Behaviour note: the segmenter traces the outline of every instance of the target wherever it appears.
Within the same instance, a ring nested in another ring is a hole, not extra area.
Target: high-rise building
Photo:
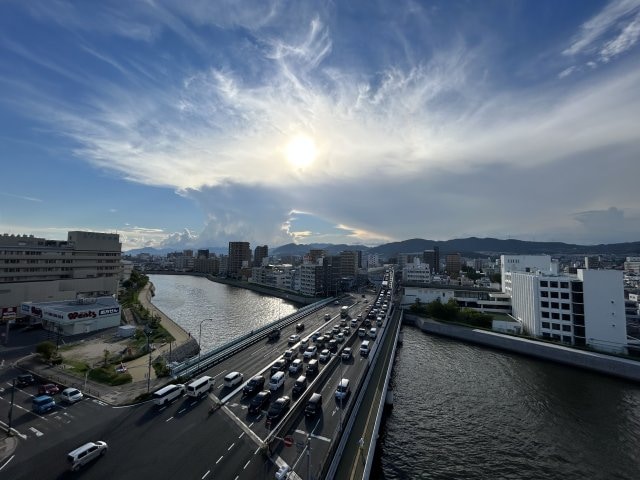
[[[440,258],[439,247],[435,246],[432,250],[425,250],[423,253],[422,263],[429,265],[430,268],[433,273],[439,273],[440,269]]]
[[[197,250],[197,258],[209,258],[210,253],[208,249],[201,249]]]
[[[341,259],[341,275],[345,277],[355,277],[357,273],[358,267],[358,251],[342,251],[339,255]]]
[[[540,272],[544,274],[558,274],[558,266],[557,262],[552,262],[550,255],[501,255],[500,259],[501,269],[501,284],[503,293],[511,293],[511,273],[516,272],[531,273]]]
[[[121,245],[118,234],[81,231],[70,231],[66,241],[52,240],[30,236],[18,236],[5,234],[0,237],[0,311],[7,307],[16,307],[23,302],[37,302],[75,299],[79,297],[97,297],[117,294],[119,281],[122,269],[121,258]]]
[[[308,257],[309,263],[317,264],[319,259],[325,257],[327,254],[325,250],[321,249],[311,249],[309,252]]]
[[[459,277],[460,271],[462,267],[462,261],[460,253],[453,253],[451,254],[447,254],[445,258],[446,268],[447,273],[453,278]]]
[[[588,269],[599,269],[603,268],[602,262],[600,256],[585,256],[585,268]]]
[[[253,266],[258,267],[260,267],[264,258],[268,257],[268,248],[267,244],[262,246],[257,246],[254,251],[254,255]]]
[[[229,254],[227,275],[234,278],[239,276],[241,269],[249,267],[251,263],[251,251],[249,242],[229,242]]]

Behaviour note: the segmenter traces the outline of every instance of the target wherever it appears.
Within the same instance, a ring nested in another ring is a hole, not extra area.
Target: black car
[[[19,387],[26,387],[26,386],[34,384],[35,382],[33,375],[29,374],[22,374],[17,377],[16,381],[16,385]]]
[[[291,401],[290,397],[286,396],[282,396],[275,401],[271,406],[267,414],[267,423],[272,425],[278,422],[290,408]]]
[[[335,353],[337,351],[338,345],[337,341],[334,339],[333,339],[328,342],[328,350]]]
[[[322,396],[318,393],[314,393],[307,402],[304,412],[306,417],[312,417],[322,412]]]
[[[248,410],[249,414],[258,414],[262,410],[266,408],[270,402],[272,394],[269,390],[263,390],[258,393],[251,401],[249,405]]]
[[[271,373],[272,375],[277,372],[280,371],[284,371],[288,365],[288,362],[283,358],[279,358],[271,367]]]
[[[300,331],[304,330],[305,326],[304,323],[299,323],[297,324],[296,325],[296,331]]]
[[[244,396],[248,395],[252,395],[260,391],[264,387],[265,381],[265,376],[257,375],[250,379],[248,383],[244,386],[243,391]]]
[[[271,331],[268,336],[268,339],[274,341],[274,340],[278,340],[280,337],[280,331],[279,329],[275,329]]]
[[[305,391],[307,387],[308,383],[306,376],[302,375],[296,379],[292,391],[292,395],[297,396],[295,395],[299,395]]]

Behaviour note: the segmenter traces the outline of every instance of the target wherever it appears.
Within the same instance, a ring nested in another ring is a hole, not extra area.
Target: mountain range
[[[512,239],[504,240],[492,238],[484,238],[470,237],[443,241],[438,241],[422,239],[412,239],[384,244],[373,247],[362,245],[330,244],[321,243],[313,244],[299,244],[291,243],[270,249],[270,254],[281,256],[289,255],[300,256],[308,253],[310,249],[324,249],[330,256],[346,250],[360,250],[369,254],[378,254],[385,258],[393,257],[399,253],[414,253],[439,247],[441,255],[448,253],[460,253],[465,256],[508,254],[591,255],[608,254],[629,256],[640,255],[640,241],[623,243],[591,245],[581,245],[558,242],[535,242]],[[180,250],[168,248],[157,249],[150,247],[131,250],[124,253],[131,255],[146,253],[154,255],[163,255]],[[218,254],[227,254],[228,247],[209,247],[210,252]]]

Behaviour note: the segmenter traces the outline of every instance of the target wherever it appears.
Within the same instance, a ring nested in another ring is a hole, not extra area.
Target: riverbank
[[[595,352],[580,350],[569,347],[500,333],[454,325],[405,313],[404,322],[413,325],[428,333],[443,336],[541,359],[588,370],[629,380],[640,383],[640,362]]]

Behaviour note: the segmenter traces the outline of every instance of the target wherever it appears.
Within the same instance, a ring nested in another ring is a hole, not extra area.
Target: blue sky
[[[403,1],[321,2],[155,1],[123,2],[10,0],[0,3],[0,149],[3,185],[0,195],[0,232],[65,238],[67,230],[84,229],[121,233],[124,250],[146,246],[171,247],[225,246],[229,240],[249,240],[253,245],[316,242],[376,244],[417,237],[440,240],[471,236],[592,243],[640,241],[640,52],[640,0],[587,1]]]

